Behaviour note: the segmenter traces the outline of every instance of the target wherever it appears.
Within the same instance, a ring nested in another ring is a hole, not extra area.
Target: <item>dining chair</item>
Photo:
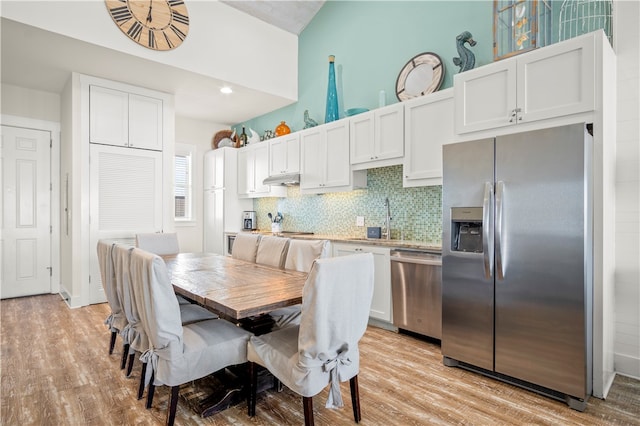
[[[303,397],[305,425],[313,425],[313,397],[330,385],[326,407],[335,408],[343,406],[339,382],[350,381],[351,397],[355,422],[359,422],[361,418],[357,375],[360,361],[358,344],[366,329],[373,292],[374,276],[374,260],[371,252],[351,255],[321,259],[315,261],[303,289],[301,321],[299,326],[286,327],[266,334],[251,337],[247,350],[249,369],[248,416],[254,417],[256,408],[257,364],[268,369],[280,382]]]
[[[116,292],[116,287],[115,270],[112,258],[113,243],[103,240],[99,240],[97,244],[97,254],[102,284],[111,312],[104,322],[110,330],[109,355],[113,354],[117,334],[123,330],[127,324],[127,320],[121,304]]]
[[[117,244],[113,248],[113,259],[116,271],[116,279],[119,298],[129,324],[120,332],[128,350],[124,352],[121,368],[125,368],[125,362],[128,356],[126,375],[128,378],[131,374],[136,353],[144,353],[149,347],[148,337],[143,327],[135,299],[133,286],[140,284],[134,280],[134,276],[131,272],[130,258],[133,247]],[[201,321],[217,319],[217,315],[200,306],[193,304],[179,304],[180,316],[182,324],[189,324]],[[138,395],[138,399],[142,398],[144,390],[144,377],[147,366],[143,362],[141,373]]]
[[[223,319],[204,321],[182,326],[180,319],[180,308],[174,296],[173,290],[164,261],[157,255],[138,249],[133,249],[131,256],[131,272],[138,285],[134,286],[135,298],[144,328],[149,338],[150,347],[141,358],[152,368],[147,399],[147,408],[151,407],[155,386],[166,385],[171,387],[167,413],[166,424],[170,425],[174,423],[180,385],[206,376],[229,366],[246,363],[247,342],[252,334]]]
[[[313,263],[316,259],[329,257],[330,244],[328,240],[312,240],[292,239],[289,244],[285,262],[285,269],[294,270],[302,272],[309,272]],[[300,323],[301,304],[280,308],[269,313],[274,321],[274,328],[281,328],[292,325],[296,325]]]
[[[256,259],[259,242],[261,237],[260,234],[256,234],[241,232],[236,235],[233,246],[232,253],[232,258],[233,258],[255,263]]]
[[[290,241],[290,239],[276,236],[262,236],[259,241],[256,256],[255,262],[259,264],[280,268],[284,267],[285,260]]]
[[[166,255],[173,255],[179,253],[179,243],[177,233],[144,233],[136,234],[136,247],[161,256]],[[191,302],[180,295],[176,295],[179,302],[182,305],[190,304]]]

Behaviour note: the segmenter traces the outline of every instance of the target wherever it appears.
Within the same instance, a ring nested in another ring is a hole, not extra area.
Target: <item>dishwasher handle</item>
[[[409,257],[391,256],[390,259],[393,262],[397,262],[415,264],[427,265],[436,266],[441,266],[442,263],[441,260],[428,259],[424,259],[413,257]]]

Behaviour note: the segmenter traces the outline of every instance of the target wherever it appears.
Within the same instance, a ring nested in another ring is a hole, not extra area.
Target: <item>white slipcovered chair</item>
[[[179,254],[179,244],[177,236],[177,233],[141,233],[136,235],[136,247],[161,256]],[[179,295],[176,296],[180,304],[190,304],[191,302]]]
[[[112,259],[112,255],[113,243],[103,240],[99,240],[97,244],[97,254],[102,283],[111,312],[104,322],[110,330],[109,356],[113,353],[116,337],[127,325],[127,320],[119,299],[117,294],[116,283],[115,270]],[[128,352],[128,347],[123,349],[124,353]]]
[[[328,240],[312,240],[292,239],[289,244],[285,262],[285,269],[294,270],[304,272],[310,272],[313,263],[316,259],[329,257],[329,253],[330,245]],[[269,314],[275,322],[275,327],[280,328],[299,324],[301,306],[300,304],[274,310]]]
[[[209,375],[228,366],[245,363],[247,344],[250,333],[222,319],[204,321],[182,326],[180,319],[180,309],[173,290],[164,261],[157,255],[138,249],[133,249],[131,257],[131,272],[138,285],[134,286],[135,298],[144,328],[149,338],[150,347],[140,358],[153,368],[147,398],[147,409],[152,405],[154,386],[161,385],[171,386],[171,390],[167,413],[167,424],[172,425],[174,421],[180,385]]]
[[[315,260],[303,290],[301,321],[299,326],[286,327],[260,336],[252,336],[248,344],[249,376],[248,416],[255,417],[256,399],[257,369],[255,363],[265,367],[283,384],[302,396],[306,425],[313,425],[313,397],[330,385],[326,406],[332,409],[343,406],[339,382],[350,381],[354,418],[357,423],[361,419],[360,412],[357,376],[359,369],[359,354],[358,343],[366,330],[373,292],[374,276],[374,261],[371,252],[352,255]]]
[[[233,246],[232,253],[232,258],[255,263],[257,254],[258,247],[261,236],[257,234],[242,232],[236,235]]]
[[[121,369],[125,366],[126,357],[128,354],[128,363],[126,372],[127,378],[131,374],[136,353],[143,353],[149,349],[149,339],[141,321],[141,317],[135,297],[134,286],[140,285],[131,272],[131,254],[134,247],[116,244],[113,249],[113,261],[116,272],[116,283],[119,299],[127,319],[128,323],[121,333],[127,349],[123,355]],[[217,315],[200,306],[193,304],[179,304],[179,308],[181,321],[184,325],[207,320],[218,319]],[[143,361],[138,394],[138,399],[142,398],[145,386],[144,379],[147,366]]]
[[[259,241],[256,256],[255,262],[259,264],[281,268],[283,268],[287,254],[287,250],[291,239],[274,236],[262,236]]]

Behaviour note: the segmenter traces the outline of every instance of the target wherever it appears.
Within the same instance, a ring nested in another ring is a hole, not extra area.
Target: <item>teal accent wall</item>
[[[386,92],[386,105],[396,103],[395,86],[398,73],[410,59],[423,52],[435,52],[443,62],[446,74],[441,89],[452,87],[453,77],[458,71],[452,60],[457,55],[455,37],[463,31],[470,31],[477,43],[472,49],[476,57],[476,67],[493,62],[493,2],[489,0],[467,1],[342,1],[328,0],[299,37],[299,102],[237,125],[253,129],[262,135],[266,129],[273,130],[284,119],[294,132],[304,128],[304,110],[319,123],[324,123],[328,74],[328,55],[335,55],[336,76],[340,111],[355,107],[377,108],[380,89]],[[261,230],[270,231],[270,223],[266,213],[280,211],[284,216],[283,229],[349,237],[366,237],[366,226],[383,226],[385,217],[384,199],[389,196],[392,216],[392,237],[440,244],[442,231],[441,186],[412,188],[402,188],[402,165],[368,170],[368,188],[350,192],[319,195],[301,195],[298,187],[289,187],[287,198],[266,198],[254,200],[254,207],[258,215],[258,225]],[[365,227],[356,227],[356,216],[365,216]]]
[[[402,165],[367,170],[368,188],[346,192],[317,195],[301,195],[298,187],[288,187],[287,198],[263,198],[254,200],[254,208],[257,212],[258,228],[263,231],[270,231],[271,224],[268,215],[269,211],[274,217],[279,210],[283,216],[282,229],[286,231],[307,231],[322,235],[330,235],[361,238],[366,236],[366,228],[370,226],[383,227],[386,215],[385,198],[388,197],[390,202],[392,238],[423,242],[440,245],[442,230],[441,186],[402,188]],[[356,216],[364,216],[365,227],[356,226]]]
[[[472,49],[476,58],[476,67],[493,62],[493,2],[489,0],[462,1],[347,1],[329,0],[299,36],[299,73],[298,102],[265,115],[251,119],[244,124],[262,135],[266,129],[273,130],[284,119],[293,131],[301,130],[304,126],[303,114],[305,110],[319,123],[324,123],[328,77],[328,55],[336,55],[335,61],[339,106],[342,115],[346,109],[357,107],[377,108],[379,91],[385,90],[387,105],[399,102],[395,94],[396,79],[400,71],[411,58],[423,52],[432,52],[439,55],[445,66],[445,78],[441,88],[452,87],[453,77],[460,69],[454,65],[452,59],[458,56],[455,41],[456,36],[465,30],[471,32],[477,43]]]

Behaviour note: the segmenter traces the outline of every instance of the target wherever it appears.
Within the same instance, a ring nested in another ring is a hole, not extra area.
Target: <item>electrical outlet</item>
[[[356,226],[361,227],[365,226],[364,225],[364,216],[357,216],[356,219]]]

